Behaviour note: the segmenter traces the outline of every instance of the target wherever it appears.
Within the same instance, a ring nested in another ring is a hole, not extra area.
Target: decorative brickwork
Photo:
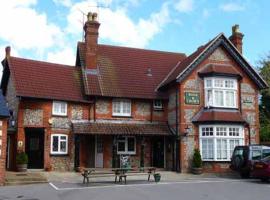
[[[187,80],[184,85],[185,90],[186,89],[199,90],[200,88],[199,80],[197,79],[189,79],[191,80]]]
[[[82,120],[83,118],[83,110],[82,106],[76,105],[72,105],[71,112],[71,119],[74,120]]]
[[[110,101],[108,100],[98,100],[96,103],[96,113],[99,114],[104,114],[102,115],[106,114],[109,114],[110,112]]]
[[[216,61],[229,61],[230,59],[226,54],[221,48],[217,48],[209,57],[209,60]]]
[[[242,97],[242,108],[245,109],[251,110],[255,110],[255,95],[252,95],[242,94],[241,99]]]
[[[255,91],[250,84],[246,83],[241,83],[241,93],[244,93],[255,94]]]
[[[69,119],[64,117],[53,117],[52,120],[52,128],[65,129],[69,129],[71,124]]]
[[[23,122],[24,126],[42,126],[43,124],[43,110],[39,109],[25,109],[24,112],[24,120]]]
[[[145,117],[150,116],[150,110],[151,108],[149,103],[145,102],[136,102],[136,109],[135,114],[138,116]]]

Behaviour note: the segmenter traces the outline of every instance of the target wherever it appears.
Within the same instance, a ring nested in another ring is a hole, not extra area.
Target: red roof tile
[[[218,74],[235,75],[240,76],[242,75],[233,67],[234,66],[228,65],[212,64],[207,65],[204,69],[203,69],[199,72],[197,72],[201,75],[205,75]]]
[[[113,123],[97,122],[93,123],[85,122],[76,122],[78,123],[73,123],[73,132],[76,134],[91,134],[112,135],[171,135],[170,131],[167,125],[165,124],[143,124],[125,123],[127,124],[119,123]]]
[[[222,123],[220,122],[240,123],[244,123],[246,122],[241,115],[241,113],[237,110],[227,110],[209,109],[204,109],[199,112],[193,117],[192,122],[198,123],[202,123],[211,122],[211,123],[218,122]]]
[[[98,45],[98,61],[97,74],[90,72],[91,76],[86,70],[86,82],[89,83],[85,86],[87,94],[92,95],[96,95],[118,97],[147,98],[153,99],[154,98],[159,98],[166,97],[161,92],[157,93],[155,89],[158,85],[161,82],[177,63],[185,58],[184,54],[141,49],[103,45]],[[78,47],[80,56],[80,61],[84,64],[85,47],[85,43],[78,43]]]
[[[40,98],[72,101],[85,102],[87,101],[83,98],[82,91],[81,74],[80,70],[74,67],[70,66],[38,61],[31,60],[13,57],[9,57],[9,66],[12,77],[14,81],[16,93],[17,96],[28,97]]]

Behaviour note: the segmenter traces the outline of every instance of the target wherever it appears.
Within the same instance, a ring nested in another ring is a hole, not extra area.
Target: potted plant
[[[19,172],[23,172],[27,171],[28,157],[26,153],[25,152],[21,152],[17,154],[16,159],[16,163],[17,171]]]
[[[192,173],[195,174],[202,174],[203,171],[202,166],[202,162],[201,155],[199,149],[195,149],[194,151],[192,163]]]

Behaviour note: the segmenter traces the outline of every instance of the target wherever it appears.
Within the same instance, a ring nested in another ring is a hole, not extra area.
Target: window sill
[[[136,155],[136,152],[132,153],[125,152],[121,153],[117,152],[117,155]]]
[[[220,109],[233,110],[239,110],[239,108],[237,107],[227,107],[213,106],[204,106],[205,109],[215,109],[213,108]]]
[[[52,156],[55,157],[67,157],[70,155],[66,153],[67,154],[63,153],[65,154],[50,153],[51,158]]]
[[[126,118],[132,118],[132,116],[130,115],[117,115],[113,114],[112,117]]]
[[[154,111],[164,111],[164,108],[153,108]]]
[[[230,164],[231,160],[203,160],[201,161],[206,163],[207,162],[211,163],[216,162],[228,163],[229,162]]]

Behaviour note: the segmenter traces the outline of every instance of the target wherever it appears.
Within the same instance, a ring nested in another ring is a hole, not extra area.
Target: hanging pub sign
[[[185,92],[185,104],[199,105],[200,103],[200,93],[196,92]]]

